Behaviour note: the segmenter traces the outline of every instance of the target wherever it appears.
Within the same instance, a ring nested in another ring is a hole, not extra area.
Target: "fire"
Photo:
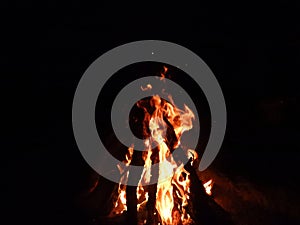
[[[152,89],[152,85],[151,84],[147,84],[146,87],[141,86],[141,90],[144,91],[151,90]]]
[[[126,186],[121,184],[121,182],[126,181],[127,181],[129,173],[126,170],[126,168],[122,168],[119,164],[118,167],[118,168],[121,174],[123,174],[124,175],[120,178],[122,179],[118,187],[118,197],[116,201],[115,200],[114,208],[110,214],[109,216],[114,216],[112,215],[120,214],[127,210],[126,199]],[[125,157],[126,158],[124,162],[127,167],[129,165],[131,161],[134,148],[132,145],[129,149],[128,147],[128,151]]]
[[[148,100],[140,100],[136,105],[144,111],[144,135],[151,137],[144,141],[145,149],[142,158],[144,162],[144,168],[136,191],[137,203],[137,211],[140,212],[147,210],[146,207],[149,202],[150,191],[148,185],[153,178],[151,168],[152,164],[159,163],[156,191],[156,200],[155,202],[153,216],[158,218],[159,224],[163,225],[190,224],[192,220],[189,213],[186,209],[190,196],[190,174],[185,169],[183,164],[178,166],[171,153],[180,146],[180,139],[183,133],[193,128],[192,122],[195,118],[194,114],[188,106],[184,105],[184,109],[178,109],[170,95],[168,101],[155,94]],[[120,184],[127,181],[129,175],[125,168],[117,167],[122,175],[122,180],[118,187],[118,197],[115,202],[114,208],[112,214],[120,214],[127,210],[126,193],[126,185]],[[192,163],[198,156],[196,151],[182,147],[186,153],[187,157],[193,159]],[[126,154],[125,165],[130,165],[134,148],[131,146]],[[212,179],[204,184],[207,194],[211,195]],[[164,67],[161,76],[161,80],[165,78],[168,68]],[[143,92],[152,88],[151,83],[144,87],[140,86]],[[142,222],[147,223],[147,218],[143,218]]]
[[[163,70],[160,75],[161,75],[160,80],[164,80],[166,76],[166,74],[168,70],[169,69],[165,66],[164,65]]]
[[[210,195],[212,195],[212,190],[211,192],[213,185],[213,181],[211,178],[210,180],[204,183],[203,185],[207,194]]]

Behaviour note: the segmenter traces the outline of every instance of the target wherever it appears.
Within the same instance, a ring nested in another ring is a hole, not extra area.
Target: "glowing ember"
[[[185,131],[192,129],[192,121],[195,117],[192,111],[185,104],[183,110],[176,107],[170,95],[168,101],[162,99],[157,95],[153,95],[150,100],[140,100],[136,105],[144,111],[144,130],[143,128],[144,135],[151,138],[144,140],[145,150],[143,153],[144,168],[136,191],[137,201],[137,208],[138,212],[144,212],[149,199],[149,190],[147,187],[152,177],[151,165],[159,162],[158,178],[157,182],[155,208],[156,212],[153,213],[153,216],[158,217],[159,224],[163,225],[176,224],[191,224],[192,220],[186,208],[190,195],[190,176],[189,172],[185,170],[183,164],[178,166],[171,153],[180,146],[180,138]],[[118,197],[115,202],[111,215],[120,214],[127,210],[126,199],[126,186],[120,183],[127,183],[128,175],[128,171],[119,165],[118,168],[122,176],[118,189]],[[181,146],[186,153],[187,157],[193,159],[191,165],[198,156],[195,150],[187,149]],[[131,162],[133,151],[133,145],[128,150],[124,163],[128,166]],[[212,179],[204,184],[207,194],[211,195]],[[169,68],[164,67],[160,80],[163,80]],[[147,91],[153,87],[149,84],[145,87],[141,87],[142,91]],[[146,217],[142,219],[143,223],[147,223]],[[172,133],[172,138],[168,137],[169,133]],[[152,149],[154,143],[156,147]],[[171,128],[172,132],[167,130]]]

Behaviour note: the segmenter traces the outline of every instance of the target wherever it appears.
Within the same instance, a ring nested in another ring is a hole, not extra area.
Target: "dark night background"
[[[80,78],[89,65],[102,54],[114,47],[133,41],[148,39],[164,40],[176,43],[188,48],[200,56],[209,66],[214,73],[222,88],[226,102],[228,115],[227,131],[222,149],[212,166],[233,179],[243,178],[263,187],[271,187],[283,193],[292,193],[293,204],[298,205],[299,197],[298,190],[300,154],[299,133],[300,94],[299,90],[300,36],[298,12],[300,7],[291,7],[280,6],[277,10],[239,11],[212,10],[202,7],[186,12],[161,9],[147,15],[142,12],[118,14],[117,12],[91,6],[85,9],[76,1],[63,10],[59,8],[59,2],[50,1],[38,10],[33,3],[13,3],[2,6],[1,23],[1,111],[2,115],[1,128],[1,203],[2,207],[0,220],[2,224],[84,224],[80,211],[75,205],[74,200],[88,184],[91,170],[80,154],[73,137],[71,117],[73,95]],[[287,219],[284,215],[277,218],[277,224],[286,224]],[[280,204],[280,200],[274,200],[274,204]],[[278,218],[282,219],[282,223],[278,222]]]

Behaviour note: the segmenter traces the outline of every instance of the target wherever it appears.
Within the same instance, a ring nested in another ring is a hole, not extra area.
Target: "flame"
[[[160,80],[164,80],[166,76],[166,74],[168,70],[169,69],[165,66],[163,66],[163,71],[159,74],[161,75]]]
[[[185,169],[183,164],[178,166],[172,155],[172,151],[180,146],[180,139],[183,133],[193,128],[192,122],[195,118],[194,114],[188,106],[184,105],[183,109],[177,108],[171,96],[168,96],[168,101],[162,98],[158,95],[153,95],[146,105],[146,100],[140,100],[136,105],[144,111],[144,127],[143,131],[145,135],[151,137],[144,141],[145,149],[142,158],[144,162],[144,168],[136,191],[137,201],[137,209],[139,212],[145,210],[145,206],[149,199],[149,192],[147,186],[152,178],[151,164],[159,163],[159,167],[156,194],[156,198],[155,207],[156,211],[153,216],[157,216],[161,225],[178,224],[191,224],[192,220],[186,208],[190,198],[190,174]],[[126,199],[126,185],[121,185],[128,180],[128,171],[120,165],[117,166],[122,176],[118,189],[118,197],[112,210],[113,214],[120,214],[127,210]],[[130,165],[133,152],[133,145],[129,148],[124,162],[125,166]],[[191,149],[186,149],[181,146],[185,151],[188,158],[193,158],[192,163],[198,156],[196,151]],[[211,194],[212,180],[204,184],[207,194]],[[165,78],[168,68],[164,67],[161,76],[161,81]],[[151,83],[144,87],[141,86],[141,90],[145,91],[152,88]],[[142,222],[147,223],[146,219]],[[170,131],[172,136],[170,139]]]
[[[134,151],[134,147],[133,145],[127,149],[129,150],[125,156],[125,160],[123,161],[125,165],[125,168],[122,167],[120,163],[118,166],[119,172],[122,174],[120,183],[118,187],[118,197],[115,202],[114,207],[109,216],[113,216],[119,214],[120,214],[127,210],[126,199],[126,186],[121,183],[127,182],[129,171],[126,170],[126,166],[129,166],[132,159],[133,149]]]
[[[141,86],[141,90],[144,91],[151,90],[152,89],[152,85],[151,84],[147,84],[146,87]]]
[[[210,180],[204,183],[203,185],[207,194],[209,195],[213,195],[212,194],[213,181],[211,178]]]

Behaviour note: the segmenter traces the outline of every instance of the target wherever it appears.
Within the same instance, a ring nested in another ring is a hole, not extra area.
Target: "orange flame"
[[[157,211],[153,216],[158,216],[161,225],[178,224],[190,224],[192,220],[186,209],[190,195],[190,176],[189,172],[185,170],[183,164],[178,166],[171,153],[176,148],[180,146],[180,139],[183,133],[193,128],[192,122],[195,118],[194,113],[185,104],[183,110],[177,108],[171,96],[169,96],[169,102],[161,98],[157,95],[153,95],[149,101],[151,110],[143,104],[145,100],[140,100],[136,105],[144,110],[144,123],[148,126],[144,129],[144,133],[151,137],[144,141],[145,149],[143,153],[144,167],[137,189],[136,194],[138,203],[137,208],[138,212],[144,210],[146,204],[149,198],[149,194],[146,185],[150,183],[151,175],[151,165],[156,162],[151,161],[156,157],[159,164],[159,170],[157,186],[155,207]],[[120,183],[118,190],[118,197],[115,203],[114,214],[119,214],[127,210],[126,199],[126,186]],[[185,149],[187,157],[195,160],[198,156],[195,150]],[[128,149],[125,162],[127,166],[130,164],[133,152],[133,146]],[[126,182],[128,178],[128,171],[120,166],[118,166],[120,173],[124,174],[122,177],[122,183]],[[169,142],[166,132],[166,127],[173,129],[173,136],[172,143]],[[207,194],[211,195],[212,179],[204,184]],[[165,78],[168,68],[164,67],[161,76],[161,81]],[[149,83],[145,88],[141,86],[142,92],[153,88]],[[157,147],[152,149],[152,143],[157,143]]]
[[[146,87],[141,86],[141,90],[144,91],[151,90],[152,89],[152,85],[151,84],[147,84]]]
[[[207,194],[209,195],[213,195],[212,194],[213,181],[211,178],[210,180],[204,183],[203,185]]]
[[[118,187],[118,197],[116,201],[115,200],[114,208],[111,212],[109,216],[113,216],[117,214],[120,214],[127,210],[126,199],[126,186],[121,183],[123,183],[127,181],[129,172],[124,168],[121,167],[121,164],[119,164],[118,167],[120,173],[123,174],[120,183]],[[125,165],[126,166],[130,165],[131,159],[132,161],[132,156],[134,148],[133,146],[132,146],[128,148],[128,151],[125,157],[124,163]]]
[[[169,69],[165,66],[163,66],[163,70],[160,75],[161,75],[160,80],[164,80],[166,76],[166,74],[168,70]]]

